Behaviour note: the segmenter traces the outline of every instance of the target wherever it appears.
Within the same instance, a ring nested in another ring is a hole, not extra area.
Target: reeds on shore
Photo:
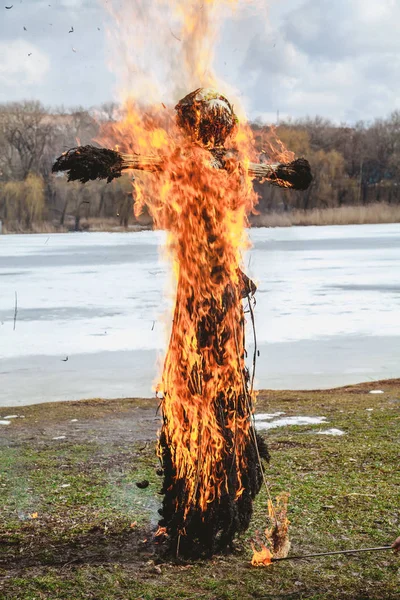
[[[273,212],[256,215],[251,218],[251,225],[254,227],[280,227],[303,226],[343,225],[358,224],[369,224],[396,223],[400,222],[400,205],[392,205],[385,203],[374,203],[374,204],[355,206],[345,206],[329,208],[305,210],[295,209],[283,212]]]
[[[251,216],[251,227],[282,227],[365,224],[400,223],[400,205],[392,205],[385,203],[375,203],[362,206],[346,206],[330,208],[303,210],[295,209],[284,212],[272,212]],[[138,223],[132,223],[126,228],[120,225],[120,219],[111,217],[92,217],[81,220],[82,229],[88,231],[132,231],[152,228],[149,220]],[[28,231],[21,222],[13,221],[3,225],[3,234],[28,233],[63,233],[73,229],[73,224],[61,226],[51,221],[34,222]]]

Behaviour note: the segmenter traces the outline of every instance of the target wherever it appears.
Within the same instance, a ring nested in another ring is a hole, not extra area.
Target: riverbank
[[[231,600],[255,598],[333,600],[396,600],[399,588],[400,560],[389,552],[348,557],[339,556],[307,561],[287,562],[265,569],[250,569],[251,539],[266,526],[267,497],[264,491],[257,496],[251,530],[237,542],[236,554],[187,564],[161,560],[152,537],[158,517],[160,478],[156,473],[157,463],[154,451],[158,422],[155,399],[96,400],[43,404],[1,410],[1,417],[10,424],[1,425],[0,457],[1,551],[1,596],[8,600],[59,599],[119,599],[176,600],[180,599]],[[267,474],[273,496],[284,490],[291,493],[289,515],[291,523],[292,554],[385,545],[400,533],[400,477],[398,466],[400,403],[400,380],[389,380],[324,391],[261,391],[258,397],[257,413],[285,413],[284,417],[305,416],[326,418],[318,425],[282,426],[262,431],[273,455]],[[134,484],[148,478],[150,486],[143,491]],[[342,431],[342,435],[326,434],[331,429]]]
[[[121,226],[118,218],[93,218],[87,219],[82,219],[79,227],[78,232],[133,232],[148,231],[153,229],[152,224],[148,222],[131,224],[126,227]],[[37,234],[70,233],[77,233],[73,222],[63,225],[50,221],[44,221],[38,222],[32,224],[31,228],[26,229],[22,223],[16,222],[3,223],[2,229],[2,233],[6,235],[19,234]]]
[[[377,203],[363,206],[346,206],[330,208],[303,210],[289,210],[284,212],[255,215],[251,217],[251,222],[253,227],[290,227],[297,226],[356,225],[373,224],[396,223],[400,223],[400,206],[383,203]]]
[[[295,209],[282,212],[273,212],[264,214],[252,215],[250,220],[252,227],[282,227],[369,224],[400,223],[400,206],[383,203],[375,203],[370,205],[360,206],[347,206],[319,209],[301,210]],[[152,226],[149,220],[138,223],[131,224],[127,227],[122,226],[117,218],[94,218],[82,219],[80,225],[80,231],[105,232],[115,232],[152,230]],[[73,224],[62,226],[53,222],[34,223],[30,229],[26,230],[21,223],[13,223],[3,224],[3,234],[30,233],[64,233],[75,230]]]

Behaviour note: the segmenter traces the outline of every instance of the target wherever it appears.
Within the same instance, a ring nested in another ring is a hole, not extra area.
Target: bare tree
[[[45,150],[53,133],[53,128],[45,108],[38,102],[7,103],[0,108],[0,138],[4,145],[3,150],[0,155],[0,167],[4,178],[22,180],[26,178],[29,172],[40,173]]]

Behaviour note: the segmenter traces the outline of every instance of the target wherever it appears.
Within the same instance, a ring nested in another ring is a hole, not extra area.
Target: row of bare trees
[[[116,217],[122,226],[126,226],[133,217],[132,210],[131,182],[128,175],[108,185],[104,182],[91,182],[84,186],[78,183],[67,183],[65,176],[53,176],[51,172],[53,161],[65,150],[76,145],[91,143],[98,133],[102,120],[111,120],[115,111],[115,106],[111,104],[104,105],[95,115],[83,109],[50,111],[37,102],[23,102],[0,105],[0,218],[9,230],[30,230],[34,224],[39,225],[45,221],[61,228],[81,229],[82,218],[99,217]]]
[[[106,104],[96,111],[88,111],[83,109],[50,111],[38,102],[0,104],[0,218],[9,229],[28,230],[35,224],[46,223],[79,230],[83,217],[116,218],[125,228],[133,219],[130,177],[126,176],[109,184],[95,181],[85,185],[67,183],[65,177],[51,175],[53,160],[63,151],[75,145],[91,143],[98,133],[100,124],[114,119],[117,109],[114,104]],[[400,112],[395,112],[386,119],[379,119],[372,123],[357,123],[354,127],[338,126],[327,120],[316,118],[281,123],[274,132],[295,155],[307,157],[312,166],[314,181],[308,191],[303,193],[289,193],[267,185],[255,184],[260,197],[259,212],[284,211],[294,208],[303,209],[339,207],[345,205],[365,205],[378,202],[400,204]],[[257,147],[260,152],[268,146],[272,128],[255,122],[253,128]]]
[[[335,125],[329,121],[321,118],[307,119],[283,123],[276,128],[276,135],[298,156],[306,156],[312,167],[314,180],[308,191],[302,193],[288,194],[278,189],[265,186],[258,186],[261,212],[280,209],[288,210],[292,207],[305,210],[316,208],[328,208],[353,205],[366,205],[377,203],[400,204],[400,111],[395,111],[387,119],[378,119],[371,123],[359,122],[353,127]],[[260,149],[269,133],[269,128],[254,124],[257,145]]]

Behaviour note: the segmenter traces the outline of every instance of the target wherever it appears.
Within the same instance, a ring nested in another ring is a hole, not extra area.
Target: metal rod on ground
[[[367,548],[348,550],[342,550],[329,552],[315,553],[306,555],[298,556],[289,556],[282,558],[271,558],[272,562],[275,562],[289,560],[299,560],[317,557],[328,556],[343,554],[351,554],[368,552],[372,552],[389,550],[394,548],[391,546],[385,546],[381,547]]]

